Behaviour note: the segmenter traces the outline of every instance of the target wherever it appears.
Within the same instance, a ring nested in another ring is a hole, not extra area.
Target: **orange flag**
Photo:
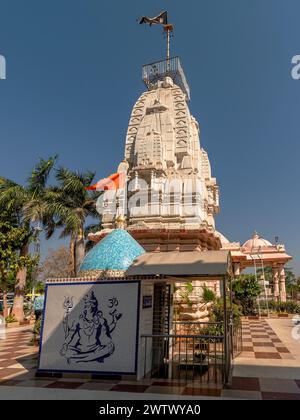
[[[115,190],[119,189],[124,188],[125,184],[125,174],[123,173],[114,173],[108,177],[100,180],[97,183],[87,187],[84,188],[87,190]]]

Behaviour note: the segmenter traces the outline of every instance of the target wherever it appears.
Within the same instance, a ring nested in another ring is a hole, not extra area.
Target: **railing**
[[[148,89],[152,87],[159,80],[163,80],[167,75],[173,79],[174,83],[178,85],[186,95],[186,99],[189,100],[190,98],[190,90],[182,67],[180,62],[179,57],[174,57],[167,60],[160,61],[149,64],[144,65],[142,71],[142,78]]]
[[[173,321],[173,330],[175,334],[187,334],[200,335],[204,334],[209,335],[223,335],[224,331],[223,322],[201,322],[195,321],[197,322],[189,321]]]
[[[154,334],[152,335],[142,335],[144,350],[144,377],[164,378],[198,382],[200,384],[207,384],[212,383],[220,385],[224,383],[225,369],[224,335],[208,335],[172,334],[162,335]]]
[[[239,320],[239,322],[237,322],[232,325],[230,334],[231,338],[231,349],[232,357],[233,359],[237,357],[242,351],[243,346],[242,341],[242,324]]]
[[[177,321],[173,323],[173,334],[154,334],[142,335],[144,351],[144,377],[164,378],[191,381],[201,384],[207,384],[212,383],[221,385],[227,382],[229,373],[231,368],[231,360],[238,356],[242,351],[242,326],[241,322],[232,323],[227,330],[227,346],[225,346],[224,327],[223,323],[201,322]]]
[[[205,334],[210,336],[223,335],[224,333],[224,324],[221,322],[201,322],[179,321],[174,321],[173,324],[173,329],[175,334],[195,334],[201,335]],[[229,331],[232,359],[236,358],[242,351],[242,324],[240,321],[236,321],[230,326]]]

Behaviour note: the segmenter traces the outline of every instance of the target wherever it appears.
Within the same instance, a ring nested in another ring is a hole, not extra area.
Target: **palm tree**
[[[84,173],[69,170],[65,168],[58,168],[56,175],[58,185],[47,192],[46,198],[48,213],[48,226],[46,232],[46,237],[49,238],[56,228],[62,227],[62,231],[60,237],[70,237],[70,252],[72,268],[72,275],[76,276],[80,265],[84,257],[85,251],[85,225],[89,217],[95,218],[99,217],[96,208],[96,200],[99,193],[88,191],[84,188],[91,185],[95,174],[88,171]]]
[[[24,240],[20,250],[20,257],[28,257],[30,243],[34,237],[34,231],[33,227],[34,223],[39,222],[46,224],[46,218],[48,215],[46,211],[47,207],[44,199],[47,188],[47,181],[51,171],[53,168],[57,159],[57,155],[48,159],[49,160],[40,159],[38,163],[33,169],[26,185],[24,186],[4,177],[0,177],[0,209],[4,209],[17,215],[19,226],[23,227],[27,231],[26,240]],[[23,306],[27,272],[27,268],[25,267],[18,271],[16,277],[14,302],[13,307],[13,313],[18,320],[23,320],[24,316]]]

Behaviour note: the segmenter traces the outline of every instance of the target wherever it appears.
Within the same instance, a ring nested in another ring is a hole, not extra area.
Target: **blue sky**
[[[166,9],[175,25],[175,35],[172,41],[172,54],[180,55],[191,90],[190,109],[201,124],[201,145],[208,151],[214,175],[219,182],[221,194],[221,212],[216,220],[218,229],[231,240],[243,242],[251,236],[254,229],[272,242],[277,235],[295,259],[290,265],[300,275],[300,226],[299,219],[300,197],[299,189],[300,169],[300,80],[296,81],[291,78],[291,58],[300,52],[300,0],[185,0],[153,1],[129,0],[125,1],[79,0],[1,0],[0,17],[0,53],[7,58],[7,80],[0,80],[0,174],[23,182],[39,157],[45,157],[58,153],[61,165],[80,170],[90,169],[96,171],[99,178],[113,172],[123,156],[126,129],[132,105],[144,88],[141,79],[141,65],[164,58],[165,43],[161,28],[137,25],[136,19],[143,14],[152,16]],[[43,244],[43,252],[57,245],[57,239]]]

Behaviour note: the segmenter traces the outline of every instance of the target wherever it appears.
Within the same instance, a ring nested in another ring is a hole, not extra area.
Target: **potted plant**
[[[11,328],[17,326],[19,324],[17,320],[14,315],[14,314],[10,313],[12,314],[8,315],[5,319],[6,325],[7,328]]]
[[[33,345],[34,345],[38,346],[40,341],[41,326],[42,322],[42,318],[40,317],[35,323],[33,329]]]

